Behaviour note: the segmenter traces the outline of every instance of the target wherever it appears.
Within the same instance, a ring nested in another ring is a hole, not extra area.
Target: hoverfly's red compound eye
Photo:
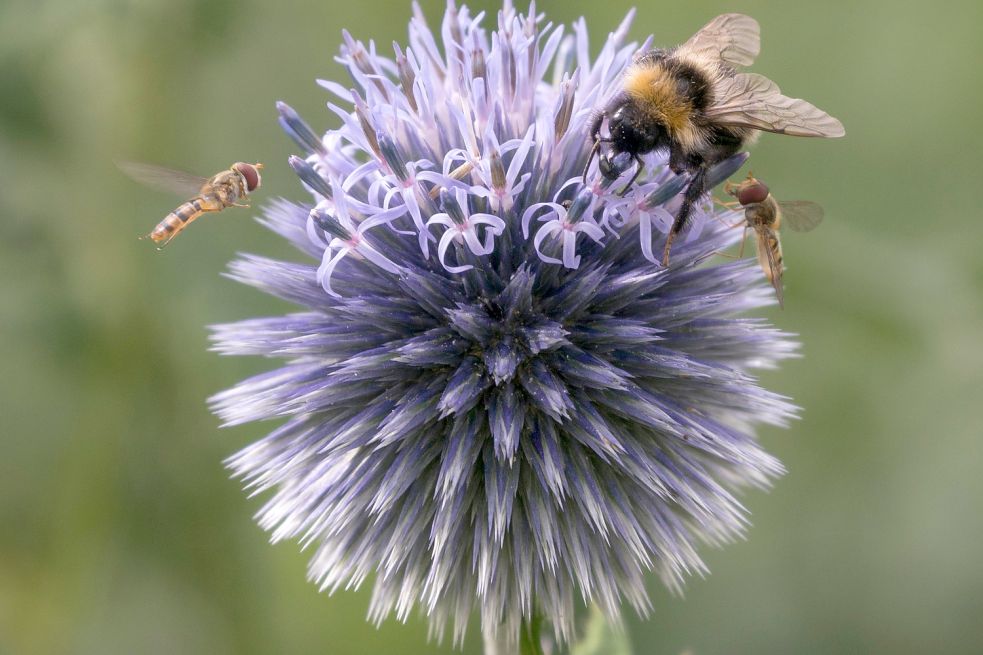
[[[237,171],[242,174],[246,182],[247,189],[250,193],[259,186],[261,180],[257,165],[254,165],[242,162],[238,162],[232,166]]]
[[[741,205],[745,205],[763,202],[769,194],[769,190],[767,186],[759,181],[755,180],[753,182],[744,186],[737,192],[736,196],[738,201]]]

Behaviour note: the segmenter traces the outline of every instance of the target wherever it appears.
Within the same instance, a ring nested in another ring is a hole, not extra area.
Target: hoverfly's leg
[[[722,206],[729,209],[736,210],[742,205],[735,199],[730,201],[722,200],[716,201]],[[739,186],[734,184],[728,180],[724,185],[724,192],[729,195],[736,197],[735,189]]]
[[[737,255],[730,255],[721,250],[716,250],[713,254],[730,259],[744,259],[744,244],[747,243],[747,236],[748,224],[744,223],[744,234],[741,235],[741,249],[737,251]],[[731,225],[731,227],[737,227],[740,223],[736,225]]]
[[[685,190],[682,204],[667,237],[662,263],[663,266],[668,266],[670,249],[675,238],[685,225],[693,206],[705,191],[707,168],[703,163],[693,176]]]
[[[739,250],[738,259],[743,258],[744,249],[746,244],[747,231],[749,226],[745,221],[745,226],[743,231],[740,249]]]
[[[249,204],[235,203],[231,206],[245,208],[249,208],[252,206]]]
[[[721,218],[714,213],[713,218],[726,227],[731,229],[743,226],[747,227],[748,225],[746,219],[739,221],[736,223],[727,223]],[[728,205],[725,203],[720,203],[726,206]]]
[[[744,247],[746,242],[747,232],[749,226],[745,222],[739,253],[736,255],[718,250],[713,251],[705,255],[699,257],[696,261],[699,263],[714,256],[719,256],[727,259],[738,260],[743,258]],[[736,224],[728,227],[736,227],[741,224]]]
[[[631,188],[644,169],[644,162],[638,154],[633,155],[636,165],[636,170],[633,176],[627,184],[618,195],[623,198]]]
[[[161,251],[176,237],[180,230],[172,232],[168,238],[162,242],[157,246],[156,250]]]

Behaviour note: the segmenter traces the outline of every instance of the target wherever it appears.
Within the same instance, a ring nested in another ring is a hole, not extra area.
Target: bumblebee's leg
[[[663,266],[668,266],[670,249],[675,238],[685,225],[695,203],[705,192],[707,169],[706,164],[701,164],[687,186],[685,190],[682,204],[667,237],[662,263]]]
[[[626,195],[642,172],[644,168],[644,162],[638,154],[633,155],[636,165],[636,169],[635,173],[631,179],[618,195],[622,197]]]

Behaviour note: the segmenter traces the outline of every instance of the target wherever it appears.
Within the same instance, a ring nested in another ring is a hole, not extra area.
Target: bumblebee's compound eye
[[[261,180],[257,165],[250,164],[242,162],[237,162],[232,166],[235,170],[242,174],[246,182],[247,190],[251,192],[260,186]]]
[[[745,205],[763,202],[769,194],[768,186],[756,180],[748,184],[743,185],[737,190],[736,195],[737,199],[740,204]]]

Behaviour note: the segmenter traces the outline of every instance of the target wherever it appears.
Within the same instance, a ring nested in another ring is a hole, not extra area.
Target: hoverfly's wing
[[[750,66],[760,51],[760,30],[756,20],[746,15],[731,13],[721,15],[713,19],[677,50],[684,54],[711,53],[722,61],[739,66]]]
[[[782,224],[797,232],[808,232],[815,228],[823,220],[824,214],[823,208],[815,202],[807,201],[778,201],[782,214]]]
[[[185,197],[192,197],[198,194],[209,179],[183,172],[149,164],[123,161],[116,164],[127,175],[136,181],[149,187],[159,190],[173,193]]]
[[[720,81],[718,85],[718,97],[706,110],[706,115],[716,123],[797,136],[830,138],[843,136],[845,131],[840,121],[802,99],[790,98],[782,95],[776,83],[761,75],[749,73],[738,73]]]
[[[777,231],[761,226],[755,228],[757,258],[765,275],[775,290],[779,304],[783,309],[783,292],[782,283],[783,267],[781,249],[781,245]]]

